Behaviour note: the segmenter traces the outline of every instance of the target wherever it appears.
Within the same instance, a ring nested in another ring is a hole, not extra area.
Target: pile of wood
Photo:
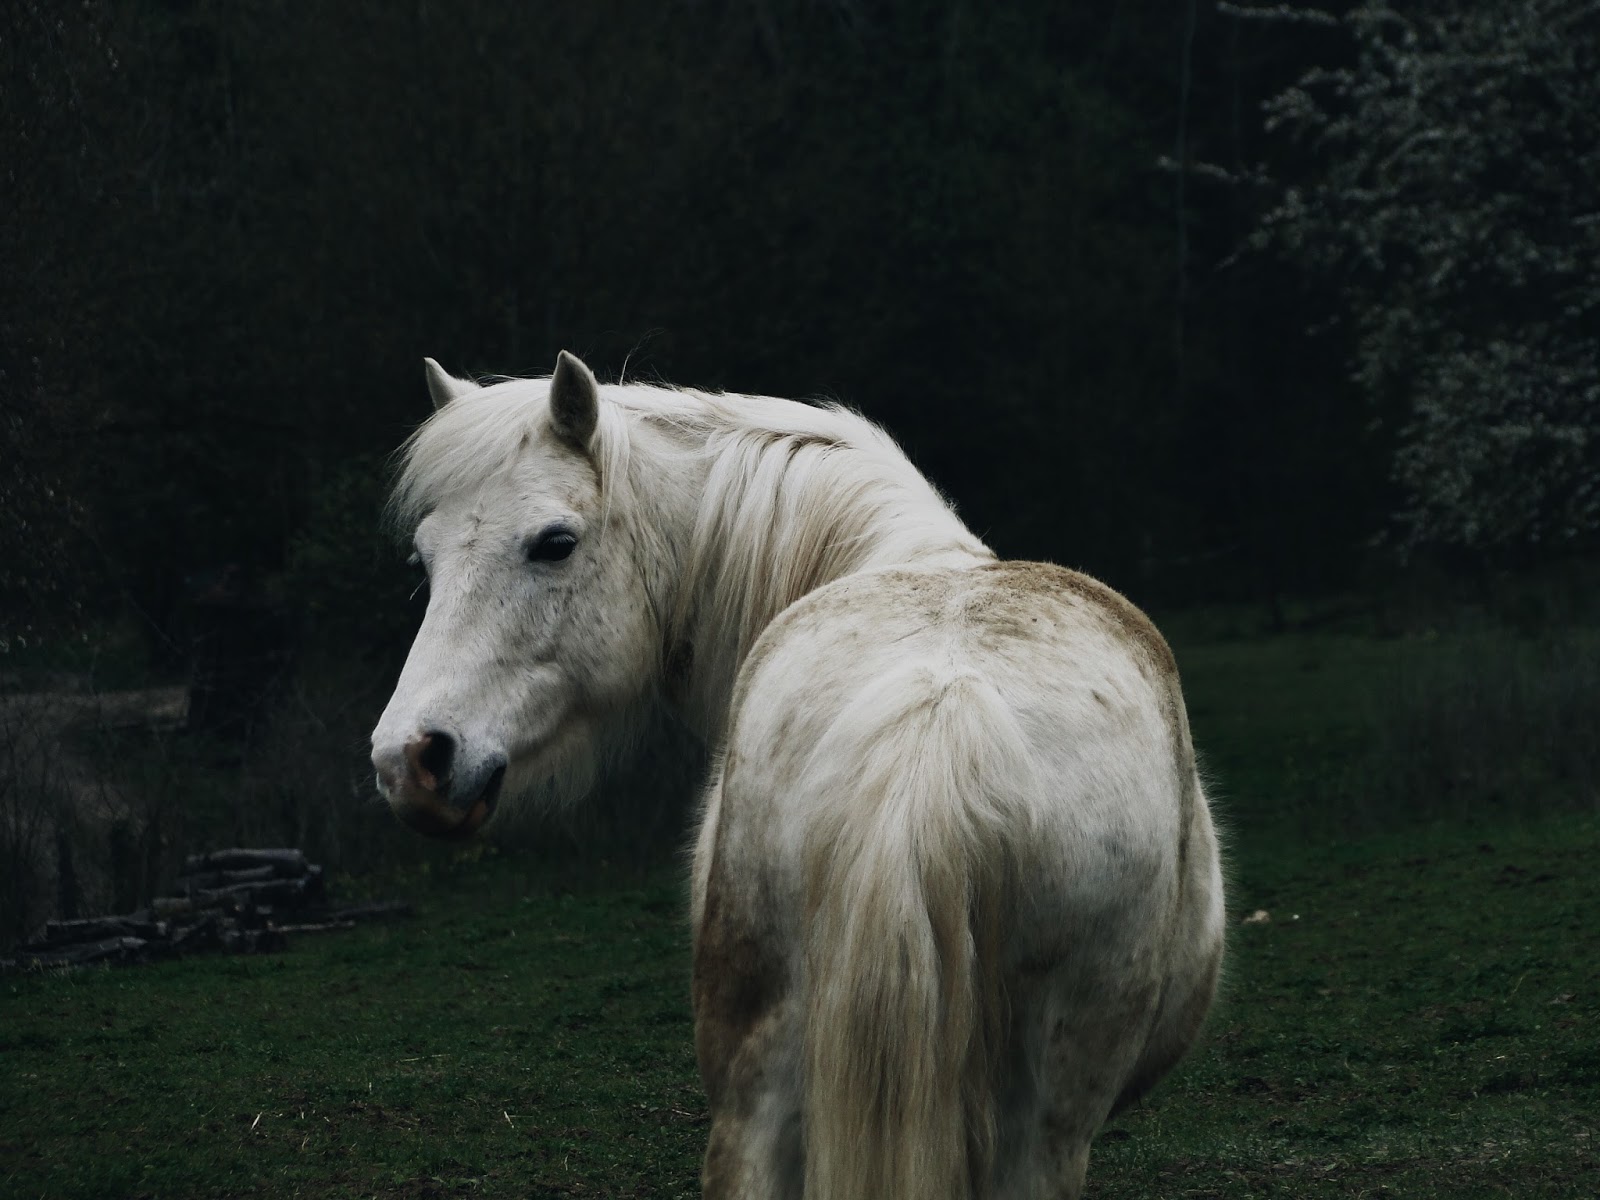
[[[203,951],[258,953],[285,950],[289,934],[349,928],[360,922],[410,915],[410,906],[400,902],[329,906],[322,867],[308,862],[299,849],[231,849],[189,857],[172,893],[155,899],[148,908],[124,915],[47,922],[44,938],[20,947],[14,957],[0,959],[0,969],[24,969],[103,963],[135,963]]]

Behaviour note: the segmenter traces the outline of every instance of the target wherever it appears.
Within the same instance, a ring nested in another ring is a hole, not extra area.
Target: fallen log
[[[32,943],[24,949],[45,949],[67,944],[75,944],[118,937],[135,937],[148,941],[165,938],[168,931],[167,922],[142,918],[138,913],[70,920],[47,920],[43,943]]]
[[[209,889],[236,884],[268,881],[279,877],[278,869],[271,864],[258,867],[236,870],[220,870],[189,873],[180,876],[176,886],[179,891],[194,889]]]
[[[294,906],[302,906],[311,901],[320,899],[323,893],[321,876],[307,876],[302,878],[270,880],[265,882],[236,884],[214,889],[214,894],[221,896],[231,896],[249,903]]]
[[[192,874],[206,871],[247,869],[272,865],[286,878],[305,874],[309,865],[303,851],[297,848],[279,848],[257,849],[232,848],[186,857],[183,874]]]
[[[119,936],[46,950],[28,951],[7,962],[20,969],[87,965],[107,961],[130,961],[147,946],[145,939],[128,936]]]
[[[214,892],[208,892],[195,895],[184,895],[156,897],[151,904],[152,910],[160,916],[177,919],[189,914],[220,908],[229,902],[230,898]]]
[[[42,940],[23,947],[19,957],[0,959],[0,970],[69,967],[99,963],[131,963],[198,952],[268,953],[286,949],[290,932],[317,932],[351,928],[358,923],[411,916],[412,905],[396,901],[328,906],[323,867],[307,862],[302,851],[232,849],[189,857],[176,894],[156,898],[148,908],[131,913],[83,919],[49,921]]]
[[[190,888],[184,895],[159,898],[155,903],[159,911],[203,910],[213,908],[240,910],[249,905],[263,905],[297,907],[320,900],[325,892],[321,872],[292,879],[275,879],[239,883],[212,888]]]
[[[174,954],[180,954],[221,949],[223,945],[223,920],[217,913],[207,913],[194,923],[177,927],[167,944]]]

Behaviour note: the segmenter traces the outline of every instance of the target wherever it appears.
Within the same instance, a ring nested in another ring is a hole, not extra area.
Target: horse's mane
[[[881,428],[844,406],[635,384],[601,386],[600,420],[591,446],[606,508],[627,515],[647,507],[667,455],[704,455],[708,470],[688,545],[673,548],[681,586],[663,612],[666,644],[685,642],[694,626],[719,629],[722,662],[697,658],[694,668],[729,680],[760,631],[784,608],[818,586],[857,571],[950,550],[987,558],[989,550],[961,524],[949,505]],[[454,399],[417,430],[400,450],[401,464],[389,509],[391,520],[409,529],[443,496],[512,469],[525,445],[548,418],[548,378],[500,382]]]
[[[718,644],[727,661],[696,662],[697,669],[730,681],[754,641],[779,612],[819,586],[870,567],[911,561],[923,554],[960,548],[987,557],[989,551],[964,528],[945,499],[912,464],[889,435],[862,416],[837,404],[811,405],[762,397],[707,396],[713,425],[704,444],[710,467],[685,565],[686,579],[719,583],[698,588],[698,610],[683,611],[671,633],[687,634],[690,622],[725,631]]]

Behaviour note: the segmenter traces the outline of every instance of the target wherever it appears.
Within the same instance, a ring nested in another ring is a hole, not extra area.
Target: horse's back
[[[992,1094],[984,1131],[966,1131],[994,1194],[1028,1195],[1049,1176],[1060,1194],[1074,1194],[1092,1134],[1114,1104],[1163,1071],[1194,1031],[1163,1032],[1164,1024],[1197,1026],[1215,974],[1216,946],[1185,950],[1182,941],[1211,942],[1221,916],[1215,845],[1199,791],[1173,656],[1151,623],[1121,596],[1085,576],[1042,564],[1002,563],[952,570],[889,569],[845,578],[808,596],[773,621],[750,655],[735,693],[726,751],[697,852],[697,1005],[705,1012],[738,1010],[735,1023],[706,1021],[701,1062],[733,1062],[732,1044],[765,1038],[772,1048],[807,1037],[807,992],[828,985],[817,946],[833,903],[849,930],[853,911],[885,904],[833,860],[857,861],[864,842],[902,843],[921,874],[906,887],[935,907],[939,887],[927,878],[928,858],[944,853],[971,875],[960,910],[969,920],[971,995],[991,1027],[964,1035]],[[793,1161],[804,1120],[778,1093],[799,1089],[806,1070],[792,1057],[787,1071],[765,1075],[775,1156]],[[746,979],[743,1009],[728,1004],[729,948],[760,967]],[[949,808],[961,831],[940,841],[926,808]],[[947,969],[949,955],[939,951],[928,971]]]
[[[755,646],[735,691],[728,749],[742,770],[748,754],[791,788],[809,775],[816,746],[841,742],[835,727],[843,714],[871,721],[856,700],[883,680],[900,678],[908,684],[970,674],[992,685],[1014,717],[1034,759],[1043,793],[1033,799],[1038,820],[1107,837],[1121,833],[1137,842],[1177,835],[1177,823],[1194,778],[1193,756],[1172,653],[1148,619],[1120,595],[1086,576],[1047,564],[998,563],[991,566],[953,570],[893,569],[851,576],[811,594],[780,615]],[[791,794],[773,797],[796,819],[808,817]],[[865,746],[881,730],[861,727],[856,740]],[[881,719],[894,720],[891,704]]]

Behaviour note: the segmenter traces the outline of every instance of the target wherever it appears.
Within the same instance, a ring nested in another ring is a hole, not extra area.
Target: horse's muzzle
[[[432,730],[411,739],[400,749],[374,747],[372,758],[378,786],[397,818],[420,833],[442,839],[463,839],[477,831],[494,811],[505,777],[506,759],[498,753],[470,759],[458,752],[456,740],[447,733]]]

